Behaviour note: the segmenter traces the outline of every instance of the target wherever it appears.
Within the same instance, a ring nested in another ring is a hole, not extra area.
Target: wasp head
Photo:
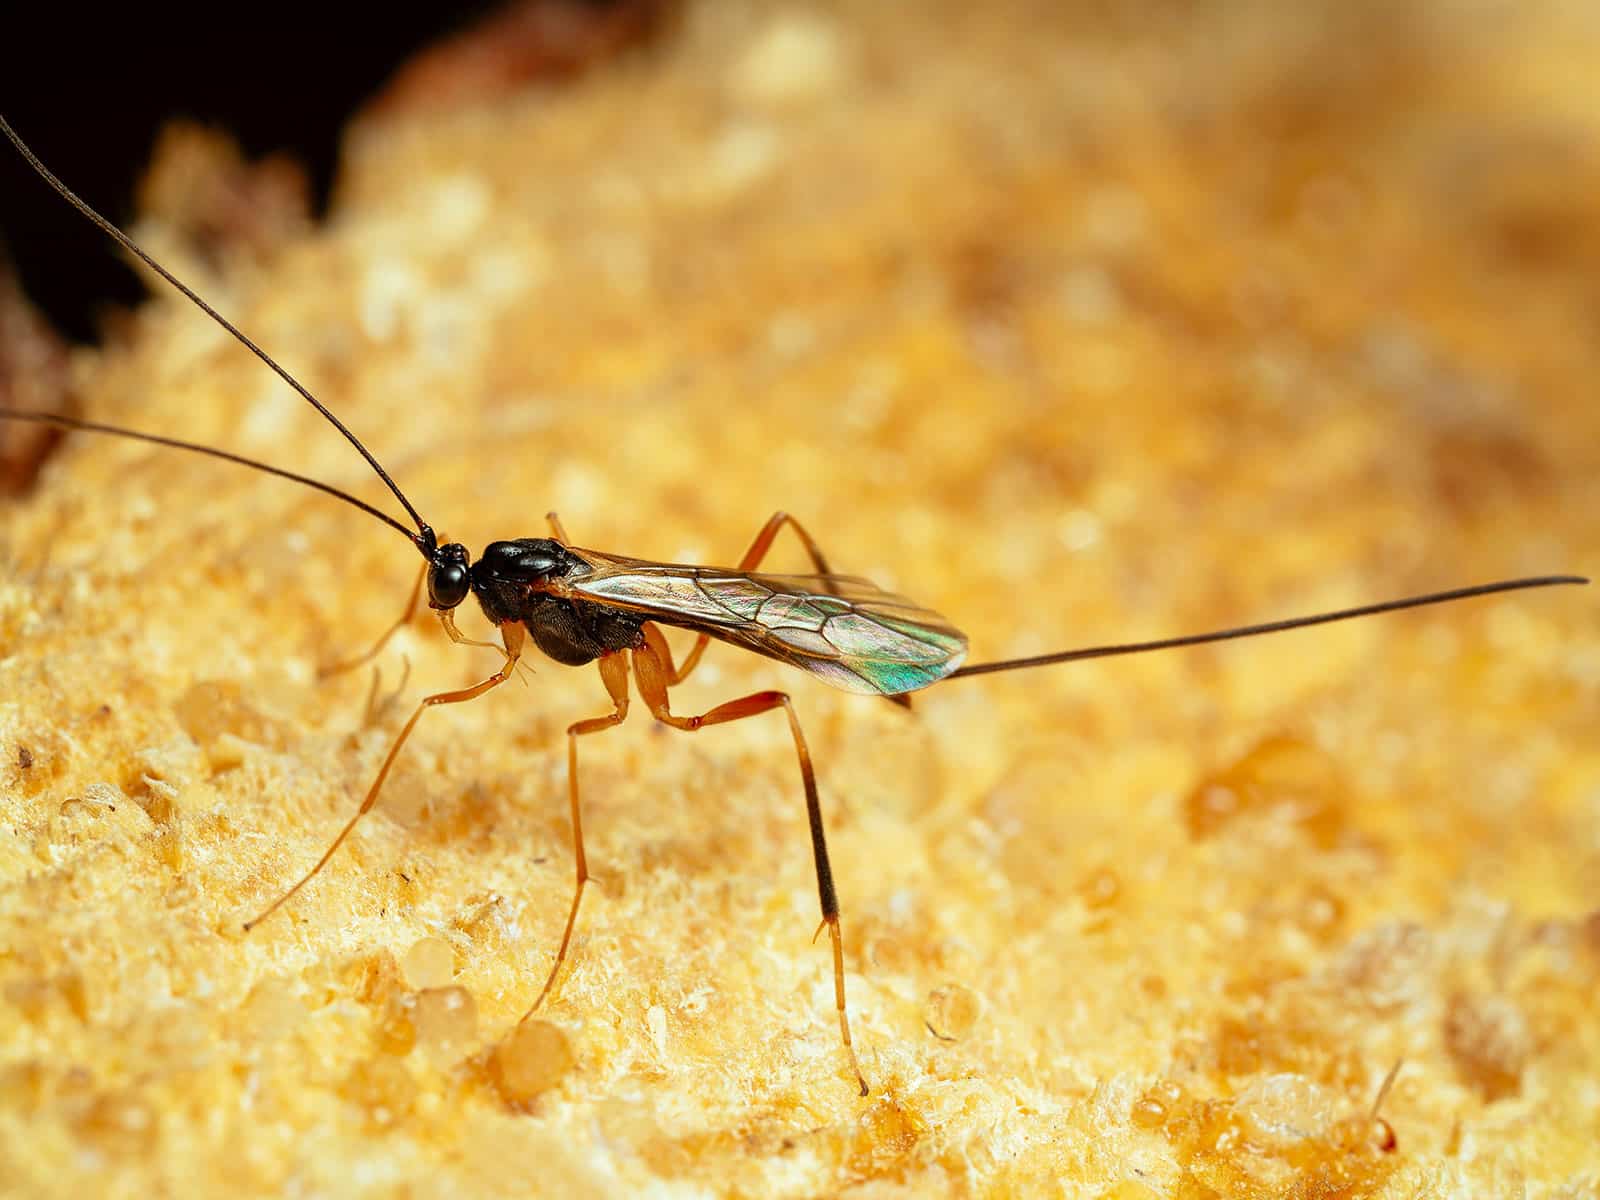
[[[430,607],[435,610],[450,610],[462,603],[471,590],[471,574],[468,551],[462,543],[449,543],[434,550],[429,556],[427,579]]]

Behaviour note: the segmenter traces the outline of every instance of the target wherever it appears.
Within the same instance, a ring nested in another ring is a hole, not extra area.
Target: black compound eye
[[[452,609],[462,603],[470,590],[470,573],[466,564],[458,562],[435,563],[430,566],[428,574],[428,585],[431,607],[437,610]]]

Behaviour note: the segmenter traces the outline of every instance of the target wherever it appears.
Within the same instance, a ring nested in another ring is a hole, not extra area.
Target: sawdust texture
[[[768,686],[789,687],[817,758],[844,915],[850,1000],[870,1098],[857,1099],[840,1052],[794,757],[781,716],[685,736],[634,719],[582,746],[591,889],[570,969],[536,1023],[516,1028],[549,965],[571,894],[564,727],[608,708],[594,671],[555,667],[424,720],[375,811],[319,879],[248,937],[239,927],[312,863],[353,808],[414,698],[481,679],[499,664],[419,618],[366,673],[319,682],[317,666],[361,649],[398,614],[418,561],[392,530],[311,492],[209,460],[74,436],[0,525],[0,1191],[13,1195],[1381,1196],[1591,1196],[1600,1185],[1600,629],[1594,589],[1533,593],[1223,647],[943,684],[905,712],[716,647],[676,700],[681,713]],[[774,509],[797,513],[837,563],[945,612],[971,635],[975,659],[1202,629],[1524,572],[1600,569],[1600,113],[1592,80],[1600,29],[1590,3],[841,3],[688,5],[665,40],[567,86],[353,127],[330,221],[235,253],[150,209],[135,232],[321,395],[371,445],[432,523],[470,545],[540,533],[555,508],[578,544],[656,559],[730,562]],[[387,500],[351,449],[204,317],[160,291],[110,346],[75,359],[72,384],[86,415],[235,448]],[[785,534],[773,565],[804,564]]]

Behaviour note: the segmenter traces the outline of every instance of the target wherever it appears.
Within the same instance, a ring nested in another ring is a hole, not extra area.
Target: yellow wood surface
[[[414,697],[480,679],[498,664],[420,619],[385,652],[374,706],[366,674],[319,683],[316,666],[361,648],[397,614],[418,562],[393,532],[331,501],[243,470],[136,445],[72,437],[32,496],[0,513],[0,1189],[9,1195],[1580,1196],[1599,1186],[1600,621],[1594,589],[1530,594],[1225,647],[945,684],[906,713],[716,647],[676,701],[683,713],[771,685],[791,688],[818,762],[842,903],[855,1031],[872,1096],[858,1100],[841,1063],[794,757],[779,715],[688,737],[633,719],[582,746],[592,889],[547,1023],[509,1037],[545,974],[571,893],[564,727],[608,708],[595,672],[554,666],[423,722],[377,810],[316,882],[249,937],[238,926],[312,863],[355,804]],[[1587,3],[927,3],[690,6],[668,39],[569,88],[351,130],[331,221],[256,257],[204,254],[151,211],[135,232],[333,406],[388,465],[430,522],[470,545],[540,533],[552,507],[579,544],[655,559],[730,562],[775,508],[798,514],[839,566],[915,596],[968,631],[976,659],[1205,629],[1527,572],[1600,568],[1600,112],[1592,77],[1600,30]],[[75,364],[88,415],[242,450],[385,500],[349,447],[202,316],[160,291],[121,340]],[[1382,1078],[1405,1059],[1384,1110],[1397,1150],[1367,1114]],[[785,534],[774,567],[805,562]]]

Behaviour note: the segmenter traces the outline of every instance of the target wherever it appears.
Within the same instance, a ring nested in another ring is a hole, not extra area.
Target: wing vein
[[[594,571],[569,583],[575,595],[585,600],[641,613],[660,623],[692,630],[803,669],[844,690],[891,695],[923,688],[957,670],[967,655],[966,639],[941,616],[857,576],[819,575],[778,575],[629,559],[580,550]]]

